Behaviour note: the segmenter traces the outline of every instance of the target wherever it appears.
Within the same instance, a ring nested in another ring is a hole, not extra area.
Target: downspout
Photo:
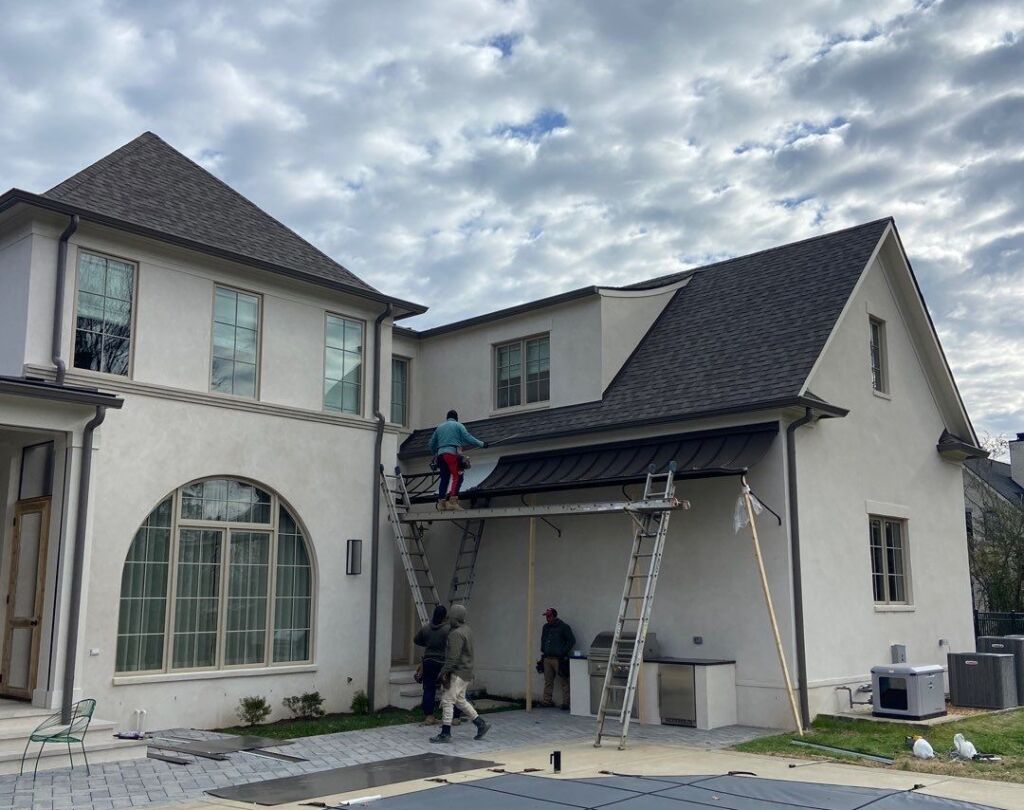
[[[380,473],[383,437],[386,420],[380,409],[381,347],[382,323],[393,314],[393,306],[389,303],[384,310],[376,319],[374,325],[373,416],[377,423],[372,472],[372,503],[370,585],[370,608],[369,645],[366,695],[371,713],[375,710],[375,689],[376,667],[378,579],[380,528]]]
[[[51,353],[52,361],[56,368],[56,382],[59,386],[64,384],[66,369],[65,363],[61,358],[62,330],[68,245],[68,241],[78,228],[80,220],[79,216],[75,213],[59,238],[57,265]]]
[[[787,427],[786,439],[787,466],[793,590],[794,629],[795,633],[797,673],[799,689],[800,715],[805,728],[810,724],[803,600],[797,487],[795,434],[796,430],[812,421],[814,417],[813,409],[807,406],[804,416],[794,421]]]
[[[98,405],[95,416],[83,427],[82,453],[71,576],[71,589],[68,607],[69,613],[67,634],[61,711],[62,723],[70,723],[73,700],[82,592],[82,585],[86,536],[86,526],[91,475],[94,431],[105,419],[106,405]]]

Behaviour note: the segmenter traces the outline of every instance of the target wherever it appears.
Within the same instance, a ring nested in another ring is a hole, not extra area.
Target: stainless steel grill
[[[614,634],[611,630],[597,633],[588,650],[588,672],[590,676],[590,694],[591,712],[596,714],[599,707],[604,680],[610,661],[610,651]],[[611,662],[613,677],[613,684],[625,685],[628,673],[630,656],[635,642],[635,633],[622,633],[616,662]],[[643,656],[644,661],[659,656],[659,648],[656,632],[646,634]],[[611,694],[612,705],[607,708],[612,711],[621,709],[621,701],[625,692],[617,690]],[[639,704],[634,702],[632,716],[638,717]]]

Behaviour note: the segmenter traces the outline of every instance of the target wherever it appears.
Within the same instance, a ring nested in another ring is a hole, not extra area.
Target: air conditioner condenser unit
[[[955,706],[994,709],[1011,708],[1018,705],[1017,698],[1015,657],[1011,654],[983,653],[948,653],[951,703]]]
[[[873,716],[921,720],[946,715],[946,710],[943,677],[944,668],[939,665],[915,666],[904,664],[893,664],[873,667],[871,671],[873,691]]]

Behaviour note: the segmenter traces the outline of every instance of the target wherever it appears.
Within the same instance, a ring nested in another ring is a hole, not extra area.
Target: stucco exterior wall
[[[739,491],[738,478],[679,481],[677,495],[692,502],[692,510],[673,514],[650,630],[657,633],[663,655],[735,658],[740,723],[778,728],[792,724],[748,532],[734,533],[733,515]],[[525,692],[524,662],[538,659],[543,608],[554,605],[574,630],[578,649],[585,652],[596,633],[613,628],[627,565],[633,526],[628,517],[623,515],[551,518],[564,534],[560,539],[542,521],[537,523],[534,643],[527,660],[526,642],[527,519],[493,520],[485,528],[469,615],[474,634],[479,684],[495,694],[522,696]],[[767,512],[758,519],[768,573],[791,668],[794,664],[789,548],[786,531]],[[781,435],[750,475],[755,492],[780,513],[784,510],[783,442]],[[457,530],[436,524],[429,531],[427,544],[436,581],[445,592],[458,539]],[[620,489],[565,491],[536,498],[538,504],[621,499]],[[530,679],[535,696],[540,694],[542,678],[534,673]],[[594,437],[592,441],[617,440],[619,435]],[[684,428],[723,426],[721,422]],[[694,644],[694,636],[703,636],[703,644]]]
[[[851,409],[848,417],[823,421],[813,428],[800,428],[796,439],[809,684],[812,688],[812,711],[834,711],[838,705],[834,685],[864,683],[872,666],[890,662],[890,644],[906,643],[910,664],[944,664],[948,650],[973,650],[972,610],[965,527],[961,466],[942,460],[935,447],[945,425],[935,402],[942,390],[926,378],[904,315],[911,302],[897,301],[882,264],[876,261],[866,274],[808,386],[811,391],[830,402]],[[911,605],[874,605],[869,551],[868,514],[906,518]],[[873,393],[869,357],[869,315],[885,320],[890,387],[889,396]]]
[[[670,287],[641,292],[606,290],[601,291],[601,388],[603,392],[611,382],[680,286],[676,284]]]
[[[29,290],[32,237],[28,228],[20,228],[13,232],[6,234],[0,242],[0,375],[19,376],[24,362],[29,305]]]

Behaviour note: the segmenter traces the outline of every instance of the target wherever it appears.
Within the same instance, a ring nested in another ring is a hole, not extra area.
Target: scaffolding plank
[[[549,505],[539,505],[508,507],[492,507],[448,511],[421,509],[406,511],[400,515],[400,520],[405,523],[422,523],[438,521],[456,521],[470,519],[489,519],[599,514],[656,512],[689,508],[689,502],[675,499],[666,500],[586,502]]]

